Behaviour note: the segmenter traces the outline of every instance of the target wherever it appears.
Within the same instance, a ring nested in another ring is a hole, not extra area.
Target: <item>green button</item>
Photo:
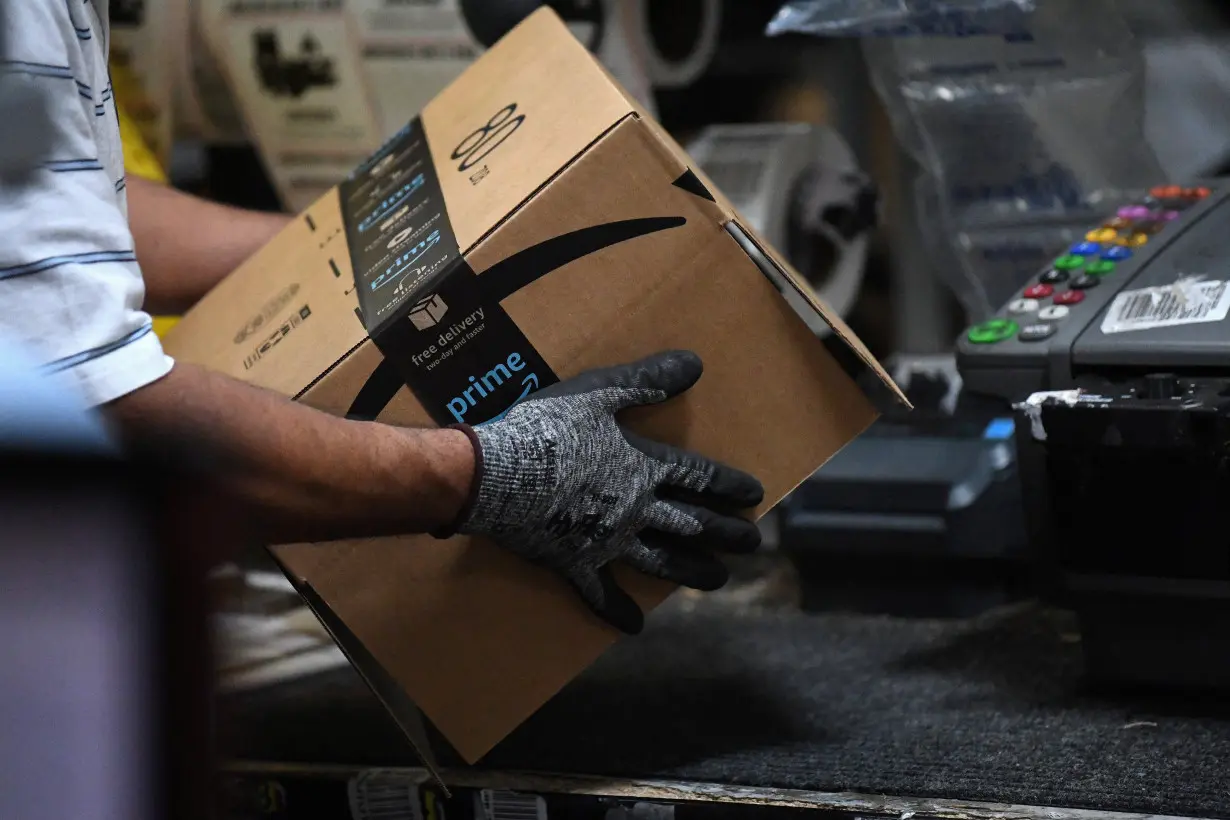
[[[1064,255],[1055,260],[1054,267],[1061,270],[1074,270],[1080,268],[1086,261],[1084,257],[1076,255]]]
[[[968,333],[968,340],[975,344],[993,344],[1012,337],[1018,330],[1018,324],[1012,320],[1002,319],[993,319],[971,328]]]
[[[1099,276],[1104,276],[1113,272],[1116,266],[1114,261],[1104,260],[1096,260],[1092,262],[1085,268],[1085,272],[1090,275]]]

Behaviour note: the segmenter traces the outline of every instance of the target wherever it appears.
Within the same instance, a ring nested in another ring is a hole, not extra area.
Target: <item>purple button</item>
[[[1118,216],[1127,219],[1143,219],[1148,217],[1150,213],[1148,207],[1138,206],[1126,206],[1118,210]]]
[[[1165,221],[1172,221],[1177,220],[1180,216],[1180,212],[1172,210],[1160,213],[1160,218]]]

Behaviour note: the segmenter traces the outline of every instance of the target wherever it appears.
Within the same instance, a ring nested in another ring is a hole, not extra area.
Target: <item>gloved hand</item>
[[[457,426],[470,436],[476,451],[476,492],[470,508],[462,513],[457,532],[485,536],[527,559],[561,573],[598,615],[623,632],[635,634],[643,627],[643,614],[632,598],[615,584],[611,565],[618,560],[644,572],[691,588],[709,591],[725,585],[729,572],[714,552],[753,552],[761,542],[756,525],[732,514],[735,509],[753,507],[764,498],[761,483],[743,472],[638,436],[622,428],[615,415],[627,407],[664,402],[690,388],[702,374],[701,360],[690,352],[666,352],[632,364],[593,371],[534,393],[497,421],[476,427]]]

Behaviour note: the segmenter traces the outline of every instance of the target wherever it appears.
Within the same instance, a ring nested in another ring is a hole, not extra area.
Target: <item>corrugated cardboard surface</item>
[[[541,10],[501,42],[428,107],[423,118],[451,219],[471,267],[480,275],[510,254],[575,229],[636,217],[684,217],[681,225],[610,246],[547,275],[503,300],[503,307],[560,378],[670,348],[695,349],[707,365],[696,388],[668,405],[628,413],[626,422],[641,432],[750,470],[766,484],[766,510],[871,423],[876,411],[724,228],[732,213],[720,196],[708,199],[671,184],[688,170],[686,156],[632,106],[551,12]],[[566,684],[617,638],[587,612],[564,582],[482,541],[404,537],[278,547],[282,562],[317,592],[466,759],[475,761]],[[334,413],[343,414],[382,358],[355,315],[356,302],[337,195],[329,194],[190,313],[166,342],[172,356],[208,365]],[[514,97],[527,120],[488,160],[489,173],[475,185],[466,174],[452,174],[451,149]],[[250,344],[236,344],[237,325],[283,301],[273,326],[306,304],[311,312],[254,365],[243,366]],[[386,423],[431,427],[430,416],[407,388],[379,416]],[[671,592],[670,585],[628,572],[622,580],[637,600],[650,609]]]

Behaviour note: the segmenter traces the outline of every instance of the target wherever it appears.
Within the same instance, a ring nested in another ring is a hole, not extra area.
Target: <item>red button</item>
[[[1085,297],[1084,291],[1076,290],[1068,290],[1056,295],[1053,300],[1055,304],[1064,305],[1073,305],[1082,301]]]
[[[1042,284],[1036,284],[1026,289],[1023,294],[1024,298],[1037,299],[1045,298],[1051,296],[1054,291],[1052,285]]]
[[[1194,189],[1193,193],[1196,198],[1201,199],[1207,198],[1211,193],[1210,189],[1206,187],[1200,187],[1195,189]]]

